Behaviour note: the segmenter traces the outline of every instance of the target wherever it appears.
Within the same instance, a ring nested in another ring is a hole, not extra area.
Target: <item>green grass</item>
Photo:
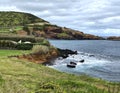
[[[58,38],[65,39],[71,39],[71,36],[68,34],[64,32],[63,33],[59,33],[57,36]]]
[[[58,34],[58,37],[69,37],[69,35],[65,33],[62,33]]]
[[[20,50],[0,50],[0,57],[5,57],[13,55],[17,55],[30,53],[30,50],[26,51]]]
[[[1,29],[0,27],[0,33],[9,33],[9,31],[10,33],[9,28],[3,28]]]
[[[16,31],[23,30],[23,26],[17,26],[13,29]]]
[[[44,19],[38,18],[38,17],[28,13],[16,12],[0,12],[0,26],[3,27],[15,26],[29,24],[39,22],[47,22],[43,20]]]
[[[91,78],[91,77],[85,75],[81,76],[77,76],[72,74],[68,74],[57,71],[48,67],[42,66],[44,65],[37,64],[23,60],[18,59],[14,58],[9,58],[6,56],[12,55],[16,55],[24,53],[28,53],[31,51],[27,51],[9,50],[0,50],[0,93],[120,93],[118,90],[120,86],[120,83],[112,83],[95,78]]]
[[[12,28],[8,27],[10,28],[0,28],[0,33],[11,33],[10,30]],[[13,28],[13,31],[16,31],[23,30],[23,26],[17,26]]]

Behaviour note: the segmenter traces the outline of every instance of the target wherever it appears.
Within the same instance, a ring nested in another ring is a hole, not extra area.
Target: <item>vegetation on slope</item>
[[[111,36],[106,39],[108,40],[120,40],[120,36],[116,37],[118,36]]]
[[[17,58],[22,59],[23,59],[36,63],[40,64],[44,63],[49,62],[53,59],[57,57],[58,57],[58,52],[57,48],[53,47],[53,46],[39,45],[35,45],[35,47],[34,45],[31,53],[26,55],[27,54],[17,56]]]
[[[16,12],[0,12],[0,26],[4,27],[17,26],[15,25],[23,26],[27,24],[41,22],[46,22],[46,21],[40,18],[38,18],[38,17],[28,13]]]
[[[34,46],[32,52],[36,54],[37,52],[43,54],[40,56],[41,55],[36,56],[32,54],[31,55],[31,51],[11,50],[0,50],[0,93],[120,93],[120,83],[112,83],[98,79],[83,75],[84,76],[78,76],[61,72],[56,71],[51,68],[46,67],[40,64],[39,65],[31,62],[28,60],[17,59],[17,58],[13,56],[18,55],[22,55],[30,59],[34,56],[35,60],[41,57],[43,61],[45,55],[49,57],[55,55],[56,57],[56,50],[54,47],[50,46],[49,42],[43,39],[39,39],[29,36],[31,37],[12,36],[8,37],[8,33],[6,37],[5,37],[1,35],[0,38],[2,45],[4,40],[15,40],[17,41],[21,39],[24,41],[29,40],[33,41],[32,42],[38,43],[41,45]],[[48,38],[61,39],[98,39],[99,37],[82,33],[77,31],[66,28],[58,27],[59,26],[44,23],[45,21],[34,16],[30,14],[25,13],[7,12],[2,12],[2,14],[0,14],[1,19],[0,20],[0,25],[4,27],[5,27],[5,31],[3,27],[2,29],[6,34],[7,30],[9,32],[12,27],[13,30],[13,26],[16,26],[12,32],[12,33],[16,34],[16,33],[21,31],[22,29],[22,33],[27,32],[28,35],[41,36]],[[4,42],[4,47],[9,45],[8,42]],[[7,29],[7,26],[11,26],[9,27]],[[22,19],[24,18],[25,20]],[[28,26],[23,26],[26,25]],[[12,56],[14,57],[9,57]]]
[[[0,49],[15,49],[24,50],[28,50],[33,49],[31,48],[35,45],[43,45],[50,46],[50,45],[49,41],[41,37],[27,36],[12,35],[7,34],[9,35],[5,35],[1,34],[3,35],[0,34]]]
[[[120,93],[120,84],[118,83],[112,83],[98,79],[87,77],[89,76],[78,76],[70,74],[62,73],[64,72],[59,72],[50,68],[30,62],[13,58],[8,58],[7,56],[25,53],[29,53],[30,51],[11,50],[0,50],[0,93]]]
[[[99,39],[103,39],[103,38],[96,36],[88,34],[86,34],[82,32],[75,30],[64,27],[56,26],[58,25],[51,24],[48,22],[31,14],[27,13],[15,12],[0,12],[0,33],[8,33],[6,34],[10,33],[22,35],[27,35],[39,37],[43,37],[51,39],[81,39],[79,40],[84,39],[93,39],[91,40]]]

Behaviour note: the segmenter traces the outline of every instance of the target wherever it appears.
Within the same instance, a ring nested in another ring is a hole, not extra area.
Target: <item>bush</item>
[[[61,33],[57,35],[57,38],[64,39],[72,39],[72,36],[71,36],[66,33]]]
[[[50,46],[50,44],[48,40],[44,39],[42,43],[42,45]]]
[[[0,48],[15,48],[17,44],[16,42],[9,40],[0,40]]]
[[[36,37],[35,40],[37,43],[43,42],[44,40],[44,38],[42,37]]]
[[[34,37],[26,36],[16,36],[12,35],[14,36],[9,35],[11,36],[7,35],[0,35],[0,40],[10,40],[18,42],[20,40],[25,41],[23,42],[28,41],[29,41],[33,43],[35,43],[36,42]]]
[[[14,41],[8,40],[0,40],[0,48],[4,49],[8,48],[6,49],[13,49],[24,50],[28,50],[32,49],[33,45],[32,43],[18,43]]]
[[[17,44],[16,48],[19,50],[28,50],[32,49],[33,45],[34,44],[25,43],[27,44],[23,43],[20,43],[22,44]]]
[[[33,45],[32,52],[32,53],[43,54],[47,54],[49,51],[49,47],[44,45],[35,45],[34,47]]]
[[[37,43],[36,44],[44,45],[49,46],[50,46],[50,42],[47,40],[43,38],[38,38],[40,37],[36,38],[35,39]]]

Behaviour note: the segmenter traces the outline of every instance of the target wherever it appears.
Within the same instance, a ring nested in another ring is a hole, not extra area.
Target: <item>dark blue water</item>
[[[54,61],[54,65],[52,66],[51,67],[61,71],[71,73],[78,74],[86,74],[91,76],[100,78],[111,81],[115,81],[120,82],[120,41],[116,41],[98,40],[48,40],[52,43],[51,44],[59,48],[66,49],[76,50],[80,53],[78,55],[74,55],[67,57],[69,58],[63,59],[57,59]],[[85,62],[83,63],[77,63],[79,64],[75,67],[77,68],[69,68],[65,65],[71,61],[75,61],[77,62],[82,59],[85,59]],[[94,55],[95,56],[90,56],[90,55]]]

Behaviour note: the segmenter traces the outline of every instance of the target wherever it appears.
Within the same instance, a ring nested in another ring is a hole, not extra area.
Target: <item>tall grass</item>
[[[44,45],[35,45],[34,47],[33,45],[32,52],[34,54],[47,54],[49,51],[49,47]]]
[[[18,80],[13,79],[9,79],[7,80],[1,85],[0,89],[0,93],[28,93],[29,92],[28,89],[21,85],[20,82],[16,81]]]
[[[12,55],[21,54],[26,51],[21,52],[23,51],[13,50],[11,51],[9,50],[0,50],[0,89],[0,93],[120,93],[120,83],[112,83],[114,82],[109,83],[108,81],[100,80],[102,79],[92,78],[90,77],[85,75],[81,76],[77,76],[72,74],[69,74],[57,71],[48,67],[47,67],[30,62],[26,60],[22,60],[14,58],[7,58],[7,56]],[[27,51],[26,52],[27,54]]]

